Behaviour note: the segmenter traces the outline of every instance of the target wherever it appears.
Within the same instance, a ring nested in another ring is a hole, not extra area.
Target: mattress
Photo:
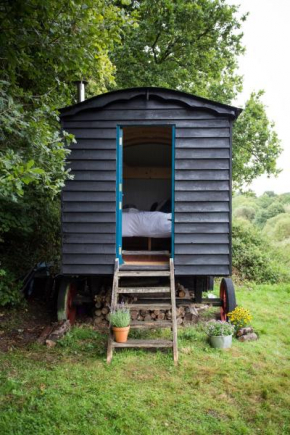
[[[127,210],[123,210],[122,217],[122,237],[142,237],[163,238],[167,238],[171,237],[171,213],[170,213],[139,211],[136,209],[131,209]]]

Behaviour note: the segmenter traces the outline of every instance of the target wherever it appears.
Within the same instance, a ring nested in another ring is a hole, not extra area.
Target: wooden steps
[[[156,270],[140,270],[140,268],[136,269],[138,270],[123,270],[118,271],[117,275],[119,278],[122,277],[135,277],[133,278],[140,277],[169,277],[170,275],[170,271]]]
[[[126,343],[120,343],[114,342],[114,347],[117,348],[172,348],[173,344],[174,343],[170,340],[159,340],[161,339],[155,340],[148,340],[132,339],[128,339]]]
[[[172,328],[172,322],[168,320],[156,321],[152,321],[131,321],[131,325],[130,325],[132,329],[151,329],[168,328]]]
[[[161,293],[168,293],[170,292],[170,288],[169,286],[167,287],[119,287],[116,291],[120,294],[138,294]]]
[[[112,299],[112,308],[116,307],[118,303],[118,297],[123,294],[126,295],[142,296],[146,298],[136,302],[124,304],[124,306],[132,311],[145,310],[171,310],[172,314],[172,320],[131,321],[131,329],[148,329],[171,328],[172,332],[172,340],[157,339],[153,340],[130,339],[125,343],[118,343],[114,341],[111,329],[109,334],[107,354],[107,363],[111,362],[113,354],[114,348],[172,348],[174,363],[177,364],[178,360],[177,335],[176,306],[175,287],[174,268],[173,259],[169,259],[168,265],[166,265],[166,271],[162,266],[157,270],[144,270],[141,265],[138,269],[130,270],[124,270],[123,265],[120,271],[118,260],[116,260],[113,282]],[[169,281],[168,285],[153,286],[151,287],[142,282],[142,286],[137,286],[135,280],[138,278],[161,278],[162,282],[167,278]],[[125,277],[130,283],[130,278],[134,279],[133,284],[129,284],[128,286],[120,285],[120,280]],[[167,298],[163,303],[161,294],[168,294]],[[161,296],[161,301],[154,299]]]

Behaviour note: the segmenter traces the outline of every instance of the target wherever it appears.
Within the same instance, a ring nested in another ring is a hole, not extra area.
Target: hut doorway
[[[161,264],[168,261],[168,257],[173,256],[173,232],[174,192],[174,126],[124,126],[118,128],[117,140],[118,144],[117,181],[117,255],[121,264],[124,262],[130,264]]]

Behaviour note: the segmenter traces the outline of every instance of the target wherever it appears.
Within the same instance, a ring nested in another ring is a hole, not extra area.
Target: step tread
[[[121,277],[161,277],[165,276],[169,277],[170,275],[170,271],[158,270],[150,271],[134,270],[129,271],[125,270],[122,270],[118,271],[118,276]]]
[[[131,251],[123,250],[122,253],[123,255],[140,256],[140,255],[145,256],[155,256],[170,255],[170,253],[168,250],[158,251]]]
[[[164,287],[120,287],[117,289],[117,293],[122,294],[141,293],[139,294],[148,293],[166,293],[170,292],[170,287],[168,286]]]
[[[159,320],[153,321],[155,320],[147,321],[139,321],[135,320],[137,321],[131,321],[130,326],[133,329],[152,329],[167,328],[171,328],[172,326],[172,321],[166,320]]]
[[[167,310],[172,308],[172,307],[171,303],[154,303],[154,301],[147,303],[139,303],[125,304],[124,307],[129,309],[132,310],[143,310],[141,309],[150,310]]]
[[[112,342],[113,347],[118,348],[131,348],[135,347],[142,348],[168,348],[172,348],[174,343],[170,340],[162,340],[158,339],[154,340],[130,339],[127,339],[129,340],[125,343],[118,343],[114,341]]]

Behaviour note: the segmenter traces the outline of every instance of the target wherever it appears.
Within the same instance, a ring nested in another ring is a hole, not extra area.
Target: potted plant
[[[209,340],[212,347],[217,348],[225,349],[226,348],[230,348],[232,343],[232,336],[235,330],[234,326],[229,323],[222,321],[216,321],[214,322],[209,322],[206,327],[206,332],[209,337]]]
[[[130,328],[130,323],[131,319],[130,312],[128,309],[126,309],[122,304],[117,306],[117,308],[111,310],[110,314],[109,315],[109,320],[111,324],[114,336],[115,341],[121,343],[125,343],[127,340]]]
[[[229,313],[228,314],[228,318],[230,322],[235,328],[235,332],[237,333],[242,329],[247,327],[250,323],[252,319],[252,318],[251,314],[249,310],[242,307],[237,306],[234,310]]]

